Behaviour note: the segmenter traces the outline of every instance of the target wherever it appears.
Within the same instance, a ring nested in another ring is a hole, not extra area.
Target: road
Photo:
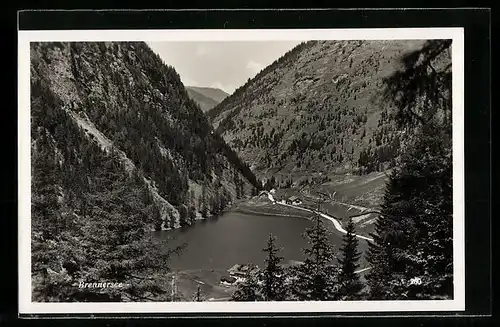
[[[335,228],[336,229],[340,232],[344,234],[348,233],[347,232],[342,226],[338,220],[331,216],[324,213],[294,205],[284,203],[276,201],[271,193],[267,192],[266,192],[269,199],[273,204],[277,204],[285,206],[292,207],[297,209],[306,211],[314,213],[320,214],[320,216],[332,222]],[[356,237],[367,240],[373,242],[372,238],[356,234]]]

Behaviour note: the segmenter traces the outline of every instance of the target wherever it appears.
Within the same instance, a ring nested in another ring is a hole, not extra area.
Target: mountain
[[[33,178],[33,199],[40,199],[40,211],[48,201],[44,194],[48,186],[56,208],[52,214],[71,219],[85,215],[86,205],[90,203],[104,211],[112,205],[113,192],[128,184],[127,190],[136,189],[141,196],[137,205],[145,210],[151,203],[154,214],[147,216],[149,228],[175,228],[218,212],[236,199],[249,194],[256,182],[254,175],[212,128],[204,114],[189,96],[174,69],[166,65],[145,43],[133,42],[91,43],[54,43],[31,43],[31,123]],[[95,199],[98,185],[115,185],[110,189],[103,189],[103,199]],[[51,215],[41,211],[33,215],[34,221]],[[127,212],[122,212],[124,217],[128,217]]]
[[[278,181],[305,179],[327,182],[329,175],[352,173],[363,174],[375,171],[384,171],[394,165],[403,142],[408,135],[395,122],[391,102],[385,100],[385,79],[404,67],[405,56],[410,55],[424,46],[425,40],[390,41],[311,41],[301,43],[266,68],[207,113],[209,120],[230,146],[237,151],[241,158],[248,163],[259,178],[275,176]],[[451,65],[450,53],[446,50],[440,57],[432,59],[437,70]]]
[[[187,86],[186,88],[189,90],[197,92],[203,95],[212,99],[218,103],[222,102],[229,94],[219,88],[205,87]]]
[[[186,89],[188,93],[190,98],[192,99],[199,105],[203,112],[210,110],[226,98],[229,94],[217,88],[187,86]]]

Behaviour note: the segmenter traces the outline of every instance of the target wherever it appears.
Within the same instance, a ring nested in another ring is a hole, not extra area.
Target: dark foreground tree
[[[130,286],[111,291],[105,289],[105,293],[122,300],[152,300],[163,294],[163,290],[151,275],[155,273],[163,273],[169,271],[168,262],[170,255],[180,249],[167,250],[147,232],[146,223],[150,218],[145,215],[151,210],[144,210],[144,205],[141,199],[141,191],[136,181],[121,173],[119,165],[116,158],[112,157],[103,163],[102,167],[96,175],[98,179],[90,196],[92,207],[81,238],[81,246],[86,255],[80,273],[81,280],[91,282],[107,281],[120,282]],[[104,208],[100,203],[107,203]]]
[[[286,299],[287,295],[284,287],[285,283],[285,274],[281,264],[283,258],[277,254],[281,250],[275,246],[276,238],[271,233],[268,240],[267,247],[262,250],[267,253],[267,257],[265,261],[265,267],[263,273],[263,278],[262,293],[265,300],[270,301],[282,301]]]
[[[332,263],[334,257],[333,248],[328,238],[328,232],[320,216],[316,215],[312,218],[313,226],[306,231],[305,235],[311,247],[303,249],[305,257],[305,261],[297,270],[298,275],[297,280],[293,288],[294,297],[303,301],[311,300],[316,301],[333,300],[336,296],[335,284],[336,270]]]
[[[152,273],[169,271],[168,259],[172,252],[168,251],[148,234],[145,227],[148,218],[145,213],[150,212],[140,201],[140,190],[133,181],[114,173],[115,169],[109,166],[103,172],[91,195],[87,195],[90,206],[87,219],[82,221],[73,213],[67,212],[67,220],[77,221],[73,231],[62,230],[59,235],[49,238],[33,237],[35,266],[42,269],[42,279],[34,278],[34,296],[41,301],[95,301],[152,300],[164,293]],[[80,282],[91,283],[100,283],[104,282],[121,283],[128,286],[117,288],[98,288],[89,289],[80,287]],[[53,256],[45,260],[41,256]]]
[[[452,264],[453,260],[452,241],[452,167],[451,144],[451,67],[450,52],[451,40],[438,40],[428,42],[423,49],[407,56],[404,60],[405,69],[387,79],[387,98],[397,106],[396,117],[400,127],[414,131],[415,137],[407,140],[399,163],[391,173],[385,194],[381,212],[376,224],[376,230],[373,236],[374,242],[370,245],[368,259],[372,266],[367,276],[371,297],[375,299],[421,299],[450,298],[452,294]]]
[[[360,257],[360,253],[358,251],[358,241],[355,232],[355,227],[352,219],[350,219],[346,228],[347,233],[343,237],[343,245],[341,249],[342,257],[338,259],[340,266],[340,270],[338,278],[339,288],[338,295],[341,300],[352,300],[356,299],[363,286],[359,279],[359,275],[355,273],[355,272],[359,266],[358,261]]]

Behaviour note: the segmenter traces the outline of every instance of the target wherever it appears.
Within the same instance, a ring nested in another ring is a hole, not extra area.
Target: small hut
[[[296,196],[292,196],[289,198],[288,199],[287,203],[289,204],[298,205],[302,204],[302,201]]]
[[[220,280],[223,283],[233,284],[238,280],[235,277],[229,276],[222,276]]]

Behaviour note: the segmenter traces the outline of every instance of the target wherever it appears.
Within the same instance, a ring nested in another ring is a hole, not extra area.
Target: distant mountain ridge
[[[186,89],[190,98],[192,99],[199,105],[203,112],[206,112],[214,107],[225,99],[229,94],[217,88],[203,87],[190,86],[186,86]]]
[[[227,142],[251,167],[258,177],[276,175],[277,179],[288,179],[292,176],[313,179],[317,177],[325,179],[327,174],[366,173],[373,171],[383,171],[395,164],[401,144],[409,136],[397,127],[392,115],[393,109],[383,98],[384,79],[404,67],[404,56],[422,48],[426,40],[413,40],[389,41],[311,41],[301,43],[266,68],[207,113],[210,121]],[[438,70],[451,67],[451,53],[446,51],[434,60],[433,66]]]

